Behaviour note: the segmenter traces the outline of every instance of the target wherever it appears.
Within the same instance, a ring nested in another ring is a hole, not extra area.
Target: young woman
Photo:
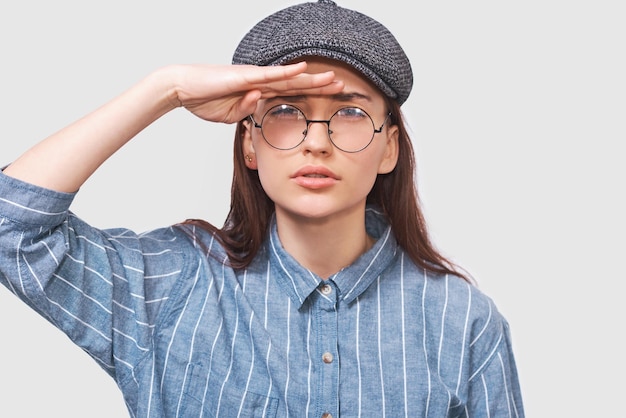
[[[272,416],[319,416],[522,417],[523,408],[507,323],[484,293],[431,245],[414,185],[414,156],[399,108],[411,92],[411,65],[394,37],[383,25],[368,17],[325,0],[291,6],[260,21],[242,40],[230,65],[177,65],[159,69],[117,98],[33,147],[0,174],[0,281],[82,347],[117,381],[132,417]],[[237,123],[231,209],[222,229],[197,220],[140,234],[125,229],[97,230],[68,211],[75,192],[100,164],[147,126],[179,106],[210,122]]]

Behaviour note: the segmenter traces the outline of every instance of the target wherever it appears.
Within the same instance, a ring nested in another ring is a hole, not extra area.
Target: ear
[[[258,169],[256,156],[252,139],[252,131],[254,128],[251,121],[249,119],[245,119],[242,123],[242,151],[244,158],[245,165],[250,169],[254,170]]]
[[[387,130],[386,141],[386,147],[378,168],[378,174],[386,174],[392,171],[395,167],[397,163],[398,158],[399,146],[398,144],[399,132],[397,125],[390,125]]]

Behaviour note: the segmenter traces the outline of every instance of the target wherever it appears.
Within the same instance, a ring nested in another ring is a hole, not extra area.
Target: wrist
[[[145,81],[150,84],[150,88],[154,93],[158,102],[162,104],[164,112],[168,112],[178,107],[182,107],[182,103],[179,98],[179,81],[182,76],[181,65],[169,65],[159,68],[148,76]]]

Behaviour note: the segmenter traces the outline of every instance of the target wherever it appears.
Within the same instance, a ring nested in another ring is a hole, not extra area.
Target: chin
[[[289,205],[283,206],[276,204],[276,211],[290,217],[299,218],[303,220],[316,221],[325,221],[337,217],[344,217],[360,213],[364,213],[365,207],[364,203],[354,204],[345,204],[339,205],[335,202],[325,202],[318,199],[312,201],[308,200],[297,204],[291,201]]]

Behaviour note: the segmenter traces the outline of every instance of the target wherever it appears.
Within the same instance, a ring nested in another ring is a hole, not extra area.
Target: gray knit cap
[[[306,56],[321,56],[345,62],[360,72],[389,97],[397,100],[400,105],[405,102],[412,88],[413,80],[412,70],[408,58],[396,39],[387,28],[377,21],[359,12],[338,6],[331,0],[318,1],[299,4],[280,10],[257,23],[242,39],[233,56],[232,64],[279,65]]]

